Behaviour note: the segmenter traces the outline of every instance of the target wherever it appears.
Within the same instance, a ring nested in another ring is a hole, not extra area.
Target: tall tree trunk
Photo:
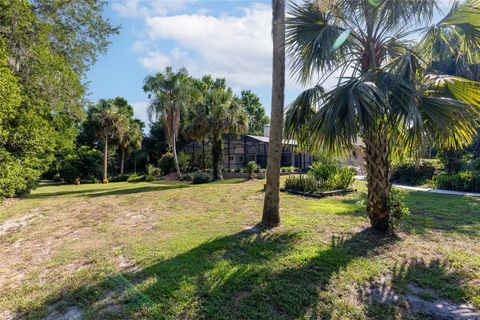
[[[125,148],[123,147],[121,147],[121,161],[120,174],[122,175],[124,174],[124,170],[125,156]]]
[[[213,139],[212,151],[213,173],[213,179],[216,180],[222,180],[223,178],[223,161],[224,163],[223,154],[223,139],[220,134],[220,136],[214,136]]]
[[[176,147],[176,138],[174,133],[173,138],[172,151],[173,153],[175,166],[177,174],[180,179],[181,176],[181,172],[179,166],[177,154]]]
[[[262,220],[262,224],[268,227],[274,227],[280,225],[280,215],[279,208],[280,196],[279,192],[280,184],[280,168],[282,145],[282,136],[285,80],[285,0],[272,0],[272,12],[273,16],[272,25],[273,49],[272,91],[271,124],[269,140],[269,144],[267,168],[267,179]]]
[[[371,135],[363,139],[365,145],[364,150],[368,184],[368,191],[367,210],[371,225],[375,229],[385,233],[389,228],[389,224],[390,214],[388,206],[388,199],[391,188],[390,175],[390,165],[388,159],[388,152],[387,139],[385,135],[380,134],[378,135]]]
[[[104,167],[103,178],[102,183],[108,183],[108,145],[108,139],[109,138],[105,137],[104,142]]]
[[[179,179],[181,176],[181,172],[179,166],[177,153],[176,146],[176,141],[178,129],[178,125],[180,124],[179,111],[178,111],[175,106],[171,111],[171,125],[172,131],[171,129],[172,136],[172,140],[171,138],[172,144],[172,150],[174,158],[175,168]]]
[[[202,140],[202,169],[205,169],[205,151],[204,149],[205,141],[204,142],[205,138],[204,137]]]

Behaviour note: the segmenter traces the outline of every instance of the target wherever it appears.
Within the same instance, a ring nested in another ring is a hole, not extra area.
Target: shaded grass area
[[[3,277],[0,269],[0,319],[3,310],[22,317],[39,318],[51,314],[52,309],[63,315],[74,306],[87,318],[136,319],[318,319],[360,319],[429,318],[428,315],[415,314],[402,304],[389,301],[383,303],[362,295],[364,287],[384,278],[388,288],[402,294],[413,294],[425,300],[448,299],[456,303],[469,302],[480,308],[480,250],[478,246],[480,221],[478,199],[404,192],[412,212],[396,237],[383,237],[369,230],[363,203],[365,189],[363,183],[357,183],[358,194],[319,200],[290,195],[282,195],[282,227],[265,231],[254,225],[260,218],[263,196],[263,181],[252,180],[197,185],[154,183],[65,186],[44,186],[32,195],[6,208],[0,219],[13,219],[41,210],[41,218],[11,232],[3,238],[0,257],[4,261],[15,259],[9,271],[22,270],[23,278]]]

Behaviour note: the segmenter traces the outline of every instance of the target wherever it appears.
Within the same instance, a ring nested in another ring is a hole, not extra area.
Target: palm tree
[[[206,133],[212,138],[212,148],[213,176],[214,180],[223,180],[223,156],[224,152],[223,139],[222,134],[241,134],[246,132],[248,128],[248,116],[242,107],[234,97],[231,88],[227,87],[224,79],[219,79],[213,80],[211,76],[205,76],[202,78],[203,86],[203,96],[199,101],[201,102],[197,106],[201,113],[205,113],[197,118],[199,127],[206,129]]]
[[[206,98],[208,93],[209,85],[208,81],[204,81],[209,76],[206,76],[202,79],[190,78],[191,84],[191,106],[192,106],[186,116],[186,126],[185,130],[186,136],[194,141],[202,141],[202,169],[204,169],[205,151],[203,147],[205,140],[208,136],[210,130],[208,122],[208,108],[206,102]],[[195,159],[193,159],[192,167],[195,167]]]
[[[272,12],[273,16],[272,25],[273,49],[272,91],[271,121],[267,167],[267,172],[266,176],[267,180],[262,219],[262,224],[268,227],[273,227],[280,224],[279,200],[280,174],[282,143],[282,130],[284,100],[285,78],[285,0],[272,0]]]
[[[157,119],[164,121],[166,133],[174,158],[175,166],[178,176],[181,176],[178,160],[176,146],[180,128],[180,117],[182,112],[188,107],[189,97],[189,80],[187,71],[183,68],[175,73],[171,67],[167,67],[164,74],[158,73],[154,76],[149,76],[146,78],[143,90],[148,93],[149,98],[155,96],[149,107],[149,114],[155,114]]]
[[[292,70],[303,85],[322,73],[316,85],[300,94],[287,110],[285,126],[288,137],[296,139],[300,147],[337,154],[352,150],[359,137],[363,143],[368,183],[367,211],[373,228],[382,231],[389,230],[390,212],[388,201],[391,187],[390,178],[390,161],[394,156],[411,154],[429,138],[447,147],[456,148],[469,144],[477,130],[480,84],[460,77],[427,73],[432,60],[432,48],[442,41],[452,48],[453,44],[446,42],[446,34],[451,34],[460,45],[458,53],[471,62],[479,60],[480,44],[480,2],[476,0],[467,1],[461,4],[455,3],[450,12],[434,26],[427,27],[437,7],[436,0],[381,1],[370,0],[346,0],[342,1],[307,2],[291,5],[291,15],[287,22],[287,49],[292,59]],[[328,92],[323,92],[322,81],[336,71],[340,72],[338,84]],[[420,43],[413,43],[408,37],[413,32],[423,32]]]
[[[128,128],[123,135],[119,137],[119,143],[121,155],[120,174],[122,175],[124,174],[125,152],[133,152],[140,149],[142,145],[143,138],[143,134],[141,125],[138,121],[134,120],[130,120],[128,124]]]
[[[123,136],[128,124],[128,119],[121,113],[113,100],[105,100],[100,100],[93,113],[93,121],[97,137],[103,141],[104,145],[104,150],[103,154],[104,160],[104,166],[102,183],[108,183],[108,141]]]

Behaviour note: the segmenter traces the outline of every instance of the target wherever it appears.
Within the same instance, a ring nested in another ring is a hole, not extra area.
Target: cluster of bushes
[[[439,167],[430,162],[423,161],[417,164],[412,162],[407,162],[398,164],[393,166],[391,181],[396,183],[416,186],[417,185],[421,185],[428,184],[431,182],[435,175],[439,171]]]
[[[480,176],[478,172],[474,171],[463,171],[453,174],[443,173],[439,174],[435,177],[433,181],[436,188],[443,189],[459,191],[470,192],[480,192]]]
[[[347,167],[341,167],[331,162],[315,162],[310,168],[306,176],[291,176],[286,179],[285,184],[285,189],[310,193],[318,193],[326,191],[348,189],[352,184],[354,180],[355,171]]]
[[[85,146],[81,146],[76,152],[67,156],[61,166],[59,172],[59,176],[54,177],[57,181],[62,179],[68,183],[74,183],[78,177],[82,182],[98,182],[102,174],[102,153],[98,150]]]
[[[192,185],[193,184],[199,184],[208,183],[213,181],[213,177],[211,173],[207,171],[203,171],[199,170],[191,174]]]

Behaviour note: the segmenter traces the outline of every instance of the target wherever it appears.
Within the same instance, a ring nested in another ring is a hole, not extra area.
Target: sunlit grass
[[[282,226],[273,230],[259,231],[255,226],[260,220],[263,203],[263,180],[228,180],[221,183],[194,185],[159,182],[147,183],[119,183],[73,186],[68,185],[42,186],[27,198],[6,204],[1,210],[0,221],[5,223],[32,216],[23,226],[10,230],[3,235],[0,259],[5,262],[0,271],[0,309],[33,317],[45,316],[54,309],[61,313],[73,305],[81,309],[87,318],[211,318],[248,319],[335,318],[361,319],[370,317],[389,318],[406,312],[401,305],[382,305],[364,298],[363,289],[371,283],[383,279],[401,294],[408,294],[412,285],[426,289],[418,294],[424,299],[445,298],[457,303],[468,302],[480,306],[480,207],[477,199],[463,197],[404,192],[413,214],[402,224],[397,237],[382,238],[368,230],[369,223],[364,209],[365,185],[361,181],[355,184],[357,194],[315,200],[282,193],[281,204]]]

